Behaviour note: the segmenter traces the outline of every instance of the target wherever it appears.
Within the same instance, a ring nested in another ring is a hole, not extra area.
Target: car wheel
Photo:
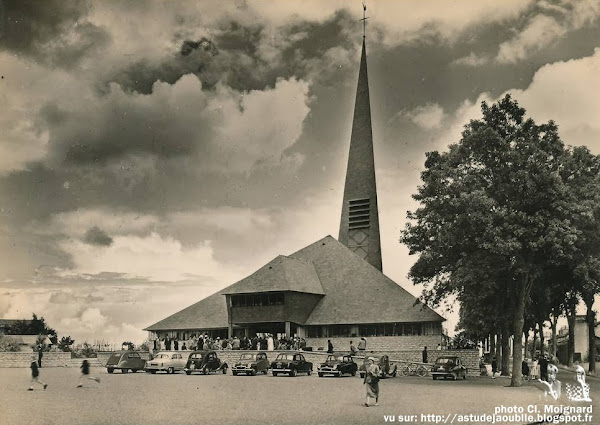
[[[274,377],[277,377],[278,375],[278,373],[276,372],[274,372],[272,373]]]
[[[360,373],[360,378],[364,378],[365,377],[365,373],[363,372]]]
[[[455,372],[452,376],[452,380],[454,381],[458,380],[456,379],[458,378],[456,373]]]
[[[107,368],[107,372],[110,374],[112,374],[114,371],[115,370],[111,368]]]
[[[227,373],[227,369],[229,368],[225,367],[222,369],[222,373],[225,374]]]
[[[466,371],[463,375],[463,380],[466,380],[467,378]]]
[[[432,378],[433,380],[437,380],[437,376],[435,375],[433,375]]]
[[[202,370],[202,372],[205,376],[206,375],[208,374],[208,370],[205,366]]]
[[[309,377],[312,373],[312,369],[308,369],[307,374]]]
[[[167,370],[167,374],[174,374],[174,372],[175,372],[173,367],[169,367]]]
[[[157,371],[155,370],[150,370],[151,375],[152,374],[156,374]]]
[[[292,377],[296,377],[297,376],[297,372],[296,369],[293,369],[291,370],[289,375]]]
[[[318,376],[319,377],[323,377],[324,376],[322,372],[321,374],[319,371]]]
[[[238,374],[238,372],[236,371],[232,371],[233,376],[237,376]]]
[[[121,373],[125,374],[128,373],[128,369],[121,369]]]
[[[131,369],[132,373],[135,373],[139,370],[136,369]]]
[[[189,370],[187,370],[186,373],[187,375],[191,375],[191,371]]]
[[[257,375],[257,371],[253,370],[250,372],[251,377],[252,376],[256,376]]]
[[[355,377],[356,375],[356,371],[352,371],[351,374],[351,376]]]

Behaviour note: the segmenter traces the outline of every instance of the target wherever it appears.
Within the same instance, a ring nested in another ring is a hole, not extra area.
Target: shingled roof
[[[294,253],[289,257],[306,259],[313,263],[326,296],[316,305],[305,324],[309,325],[408,322],[439,322],[445,319],[429,307],[419,302],[415,304],[416,298],[373,266],[353,253],[345,246],[331,236],[328,236]]]
[[[154,331],[195,329],[202,330],[228,328],[228,322],[226,300],[222,294],[225,289],[207,297],[188,307],[146,328],[143,330]]]
[[[226,288],[221,293],[226,294],[262,293],[276,291],[291,291],[316,294],[321,295],[325,295],[314,266],[312,262],[298,258],[292,258],[281,255],[270,262],[249,276]]]
[[[324,295],[314,309],[304,325],[349,324],[427,322],[439,322],[446,320],[424,304],[415,303],[416,298],[367,262],[359,257],[331,236],[327,236],[300,250],[289,256],[279,256],[249,276],[194,304],[144,329],[151,331],[188,329],[208,329],[227,328],[228,322],[225,294],[234,294],[277,291],[290,291],[305,292]]]

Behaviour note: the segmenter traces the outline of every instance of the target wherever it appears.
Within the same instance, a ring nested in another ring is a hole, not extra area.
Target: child
[[[44,390],[47,388],[48,384],[43,382],[39,379],[39,373],[38,364],[35,357],[32,357],[32,360],[30,365],[31,371],[31,379],[30,386],[27,391],[33,391],[33,384],[36,383],[42,385]]]
[[[82,374],[80,379],[80,383],[77,386],[78,388],[83,386],[82,382],[83,378],[87,377],[87,378],[95,381],[100,384],[100,379],[95,377],[89,376],[88,376],[90,372],[90,366],[87,360],[83,360],[83,362],[81,366],[81,370]]]

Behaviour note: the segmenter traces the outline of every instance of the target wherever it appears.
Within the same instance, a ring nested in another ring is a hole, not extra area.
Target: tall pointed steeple
[[[338,240],[362,258],[381,271],[382,265],[378,213],[374,158],[371,119],[365,36],[363,36],[362,52],[356,96],[348,162],[343,201],[339,235]]]

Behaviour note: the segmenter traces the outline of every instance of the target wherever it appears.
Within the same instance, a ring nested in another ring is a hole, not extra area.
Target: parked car
[[[318,368],[318,376],[322,377],[327,374],[328,374],[340,377],[344,374],[348,374],[355,376],[358,369],[358,365],[354,361],[350,355],[333,354],[328,356],[325,362],[320,364]]]
[[[258,373],[262,373],[267,374],[270,365],[267,356],[267,354],[263,352],[257,353],[242,353],[240,359],[235,364],[232,368],[232,373],[234,376],[240,374],[252,375],[253,376]]]
[[[112,354],[109,358],[106,364],[107,372],[112,374],[115,370],[119,370],[123,373],[128,373],[130,370],[135,373],[139,370],[144,370],[146,364],[146,360],[141,358],[139,352],[129,351],[124,352],[120,352]]]
[[[153,359],[146,362],[146,366],[145,371],[154,374],[158,371],[165,371],[170,374],[183,370],[186,362],[183,355],[179,352],[160,352],[155,355]]]
[[[431,373],[434,381],[439,377],[445,378],[449,377],[455,380],[459,378],[466,379],[467,372],[467,368],[463,364],[459,356],[443,356],[436,359],[435,363],[432,367]]]
[[[294,378],[298,373],[307,373],[307,375],[311,375],[313,367],[312,363],[307,361],[301,353],[280,353],[277,357],[271,364],[272,374],[276,376],[281,373],[285,373]]]
[[[184,370],[188,376],[195,372],[206,374],[210,372],[221,371],[226,375],[228,367],[227,363],[221,361],[218,357],[215,351],[194,351],[189,355]]]
[[[375,364],[379,365],[381,372],[381,379],[396,377],[397,371],[398,366],[390,363],[389,357],[386,354],[375,360]],[[363,361],[359,369],[361,378],[364,378],[365,374],[368,356],[363,359]]]

